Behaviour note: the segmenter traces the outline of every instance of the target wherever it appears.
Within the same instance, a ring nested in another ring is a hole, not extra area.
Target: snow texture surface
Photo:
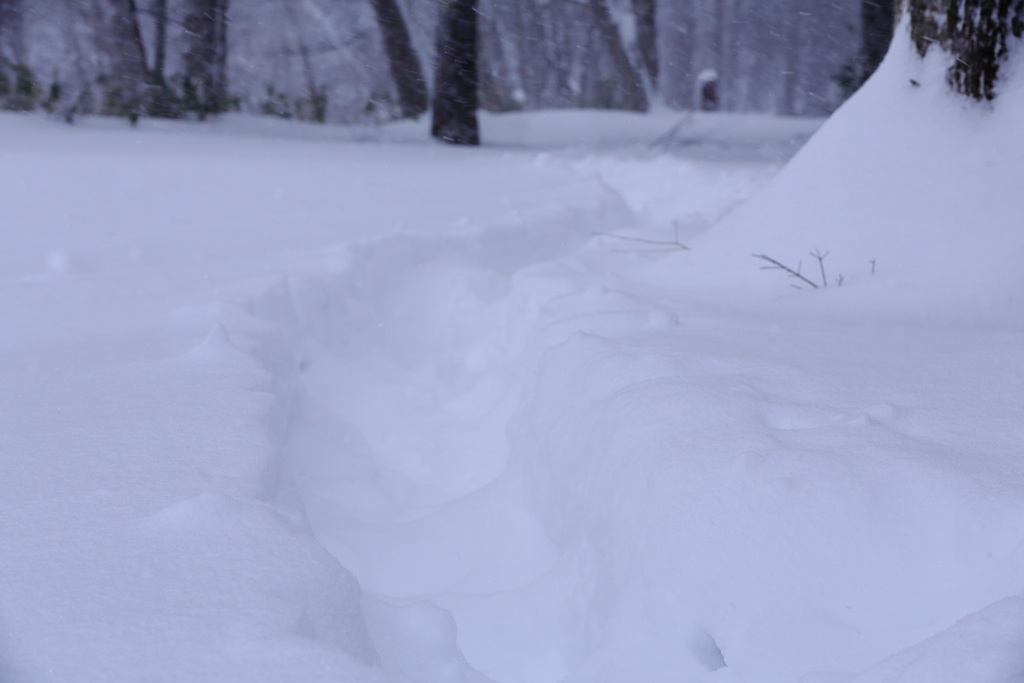
[[[1012,81],[993,108],[976,106],[945,91],[938,57],[920,63],[900,37],[878,74],[779,171],[822,121],[751,116],[558,112],[484,117],[481,150],[452,149],[428,143],[422,123],[342,130],[236,117],[213,124],[83,121],[73,127],[10,113],[0,118],[0,202],[4,206],[0,282],[0,669],[1,681],[333,681],[443,683],[793,682],[814,683],[1019,683],[1024,677],[1024,236],[1020,231],[1023,81]],[[806,281],[763,270],[759,253],[800,270]]]

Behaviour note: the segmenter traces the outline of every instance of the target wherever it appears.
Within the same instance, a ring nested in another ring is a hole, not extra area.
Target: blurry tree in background
[[[480,142],[477,115],[478,101],[477,38],[477,0],[442,0],[437,36],[437,47],[435,73],[435,88],[431,134],[436,138],[453,144],[476,145]]]
[[[235,0],[159,0],[0,0],[0,106],[25,109],[43,107],[69,117],[91,113],[197,118],[231,109],[312,121],[375,123],[422,114],[430,100],[427,83],[440,83],[438,70],[467,76],[474,69],[437,50],[454,39],[436,0]],[[699,109],[709,73],[714,73],[715,107],[720,111],[826,116],[854,90],[884,52],[889,31],[887,0],[475,0],[477,89],[472,93],[461,86],[440,93],[438,103],[469,102],[491,111],[578,107],[643,111],[654,101],[679,109]],[[998,8],[1012,0],[962,0],[964,17],[973,16],[967,9],[989,3]]]
[[[106,90],[101,111],[109,114],[129,117],[133,122],[145,112],[149,74],[146,61],[146,54],[139,22],[139,15],[135,0],[109,0],[108,9],[110,38],[113,46],[111,71],[102,82]]]
[[[12,110],[32,110],[40,93],[34,75],[26,63],[26,54],[24,38],[24,0],[0,0],[0,95],[4,108]]]
[[[923,57],[933,45],[938,45],[953,56],[953,62],[949,69],[948,78],[950,85],[959,92],[979,100],[992,100],[996,94],[996,86],[1001,67],[1008,53],[1010,36],[1019,39],[1024,37],[1024,0],[904,0],[904,10],[909,14],[911,35],[919,54]]]
[[[825,115],[834,110],[853,89],[842,87],[843,76],[858,62],[861,48],[861,0],[659,0],[657,21],[660,62],[660,91],[666,104],[676,108],[696,109],[701,103],[701,75],[711,70],[716,74],[716,91],[719,110],[771,112],[788,115]]]
[[[862,42],[860,72],[858,76],[858,85],[866,81],[874,72],[881,63],[889,47],[893,36],[895,15],[893,0],[862,0]]]
[[[612,18],[606,0],[589,0],[593,11],[594,21],[614,66],[614,82],[621,94],[621,108],[644,113],[648,108],[648,101],[640,74],[631,62],[624,47],[619,26]]]
[[[195,111],[200,117],[225,111],[229,104],[227,72],[228,44],[228,0],[189,0],[189,13],[185,16],[184,27],[188,40],[184,56],[184,73],[183,96],[185,111]]]
[[[153,0],[151,11],[154,27],[153,34],[154,50],[153,66],[150,71],[149,84],[151,89],[150,98],[150,113],[155,116],[168,117],[174,116],[176,112],[177,99],[168,84],[166,78],[166,67],[168,16],[167,0]]]
[[[389,64],[391,75],[396,87],[400,112],[403,118],[416,118],[428,110],[428,92],[420,62],[413,47],[408,29],[400,8],[396,0],[371,0],[376,14]]]
[[[636,45],[641,64],[652,89],[657,89],[659,73],[659,62],[657,38],[657,0],[632,0],[632,7],[636,29]]]

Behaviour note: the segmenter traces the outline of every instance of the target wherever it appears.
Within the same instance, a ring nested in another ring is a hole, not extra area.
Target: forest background
[[[401,103],[385,33],[399,20],[428,85],[434,81],[438,18],[445,12],[445,0],[347,0],[0,0],[0,107],[11,110],[43,109],[72,121],[78,115],[153,116],[195,118],[230,110],[318,122],[379,123],[415,113]],[[892,1],[880,0],[478,0],[479,106],[492,112],[575,107],[644,110],[657,102],[677,109],[713,108],[729,111],[818,116],[829,114],[863,82],[883,55],[891,32]],[[709,82],[714,81],[713,101],[707,100]]]

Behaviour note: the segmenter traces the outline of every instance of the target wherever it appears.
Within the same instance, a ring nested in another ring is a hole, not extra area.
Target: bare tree
[[[919,54],[923,57],[933,45],[938,45],[955,57],[948,71],[948,81],[955,90],[979,100],[990,100],[994,98],[1000,69],[1008,53],[1008,41],[1011,36],[1020,39],[1024,34],[1024,0],[903,0],[903,11],[909,13],[911,34]]]
[[[683,109],[690,109],[695,106],[696,98],[695,90],[698,68],[695,63],[697,39],[698,16],[692,3],[671,0],[658,3],[658,22],[662,29],[658,35],[659,47],[664,59],[659,63],[660,91],[665,102],[671,106]]]
[[[864,82],[871,76],[883,60],[891,41],[894,28],[894,11],[893,0],[862,0],[862,35],[860,81]]]
[[[646,72],[652,88],[658,89],[659,65],[657,39],[657,0],[632,0],[632,7],[636,23],[636,41],[642,64]]]
[[[303,75],[306,81],[305,88],[307,97],[300,101],[300,114],[305,113],[305,118],[321,123],[326,120],[327,102],[327,95],[325,90],[319,83],[313,68],[312,56],[303,33],[302,27],[291,0],[281,0],[288,21],[291,25],[296,43],[296,51],[300,57]],[[306,112],[301,111],[306,108]]]
[[[432,134],[435,138],[453,144],[478,145],[480,141],[477,115],[478,103],[477,38],[477,0],[444,0],[440,10],[440,19],[437,34],[437,56],[433,113]]]
[[[184,55],[185,73],[185,106],[197,112],[200,117],[225,111],[229,103],[226,71],[228,47],[227,42],[228,8],[229,0],[189,0],[189,12],[185,20],[185,29],[190,40]]]
[[[413,48],[408,29],[400,8],[396,0],[371,0],[382,36],[391,74],[398,94],[400,111],[403,118],[416,118],[428,110],[428,92],[420,61]]]
[[[167,23],[168,19],[167,8],[167,0],[153,0],[151,10],[154,20],[154,33],[155,51],[154,64],[151,76],[154,84],[160,86],[165,85],[165,71],[167,44]]]
[[[138,19],[138,11],[135,0],[109,0],[109,26],[113,44],[112,67],[103,108],[107,113],[128,117],[134,122],[145,112],[146,90],[150,78],[143,41]]]
[[[24,0],[0,0],[0,49],[0,59],[12,64],[23,64],[25,60],[24,25]]]
[[[797,98],[797,94],[801,62],[801,33],[803,28],[805,12],[804,7],[806,0],[790,0],[790,6],[787,42],[785,47],[781,113],[788,115],[795,115],[799,113]]]
[[[38,94],[38,87],[33,73],[26,63],[26,54],[24,38],[24,3],[20,0],[0,0],[0,102],[4,108],[16,110],[29,110],[33,108]]]
[[[595,24],[615,67],[617,86],[620,92],[624,109],[642,112],[647,111],[649,105],[642,80],[630,61],[624,46],[618,26],[612,18],[606,0],[590,0]]]

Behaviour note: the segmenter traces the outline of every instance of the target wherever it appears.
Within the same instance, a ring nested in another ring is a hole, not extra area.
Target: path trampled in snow
[[[136,131],[98,120],[73,129],[30,117],[4,116],[0,187],[10,247],[0,255],[0,501],[0,680],[396,681],[529,683],[647,681],[939,681],[927,672],[1005,683],[1024,671],[1019,598],[1024,561],[1024,341],[1011,288],[968,316],[962,303],[913,308],[929,296],[887,260],[876,275],[852,273],[843,288],[792,290],[779,272],[758,273],[745,239],[783,229],[749,227],[759,205],[774,218],[805,170],[827,156],[828,139],[786,171],[763,203],[732,211],[759,191],[819,123],[751,117],[565,113],[489,117],[491,147],[460,151],[425,143],[421,124],[360,131],[229,120],[214,127],[146,123]],[[751,289],[743,267],[765,279]]]

